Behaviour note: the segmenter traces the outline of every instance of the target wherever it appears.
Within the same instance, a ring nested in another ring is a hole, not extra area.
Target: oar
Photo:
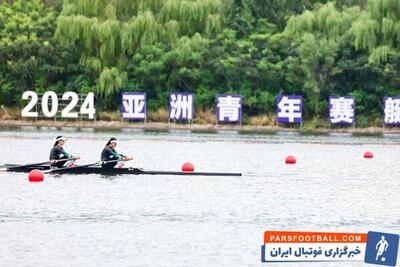
[[[83,165],[76,166],[72,167],[66,167],[54,169],[43,171],[43,173],[52,173],[61,172],[65,170],[69,170],[82,168],[87,167],[104,164],[105,163],[111,163],[123,161],[128,161],[123,159],[118,159],[118,160],[100,161],[94,163]]]
[[[23,168],[27,167],[36,166],[47,164],[49,164],[55,162],[62,162],[77,159],[74,157],[70,157],[72,158],[69,158],[57,160],[54,161],[54,160],[43,162],[38,163],[34,163],[23,165],[19,165],[7,167],[6,165],[3,165],[4,170],[0,170],[0,172],[4,172],[9,170]]]

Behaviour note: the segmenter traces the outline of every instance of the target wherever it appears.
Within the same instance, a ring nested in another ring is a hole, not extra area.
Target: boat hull
[[[18,168],[18,165],[12,164],[5,165],[10,168],[6,171],[13,172],[28,172],[34,169],[37,169],[43,171],[48,171],[55,174],[91,174],[114,175],[124,175],[128,174],[133,175],[169,175],[208,176],[241,176],[241,173],[231,173],[209,172],[185,172],[163,171],[154,171],[144,170],[137,168],[117,168],[107,169],[96,166],[86,167],[75,167],[67,168],[55,169],[48,165],[31,166]]]

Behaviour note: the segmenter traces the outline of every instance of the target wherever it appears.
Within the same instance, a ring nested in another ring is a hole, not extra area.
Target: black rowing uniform
[[[101,161],[107,161],[118,160],[125,156],[121,154],[120,154],[114,149],[108,146],[107,146],[102,150],[101,157]],[[102,168],[112,169],[118,162],[113,162],[109,163],[104,163],[102,164]]]
[[[58,160],[68,158],[72,156],[64,150],[62,146],[58,145],[56,145],[51,149],[50,153],[50,157],[49,155],[50,160]],[[57,162],[52,164],[52,166],[55,166],[59,168],[63,167],[66,162],[67,161],[63,161],[61,162]]]

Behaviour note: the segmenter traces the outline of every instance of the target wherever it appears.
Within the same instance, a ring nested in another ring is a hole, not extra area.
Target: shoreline
[[[2,120],[0,123],[0,127],[6,128],[7,127],[54,127],[58,128],[65,127],[88,128],[116,130],[121,129],[138,129],[152,131],[186,130],[197,132],[235,131],[246,133],[264,133],[287,132],[313,133],[317,134],[340,133],[363,134],[369,135],[392,134],[400,134],[400,127],[389,128],[379,127],[355,128],[351,127],[333,128],[318,128],[312,129],[301,127],[295,128],[291,128],[279,126],[238,125],[192,124],[163,123],[157,122],[150,122],[146,123],[142,122],[112,121],[74,121],[26,120]]]

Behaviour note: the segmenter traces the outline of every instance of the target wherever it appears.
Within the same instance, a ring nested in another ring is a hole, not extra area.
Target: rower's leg
[[[54,166],[58,168],[60,168],[64,167],[64,166],[66,162],[67,161],[60,161],[62,162],[57,162],[52,164],[52,166]],[[59,159],[61,160],[67,158],[64,156]]]

